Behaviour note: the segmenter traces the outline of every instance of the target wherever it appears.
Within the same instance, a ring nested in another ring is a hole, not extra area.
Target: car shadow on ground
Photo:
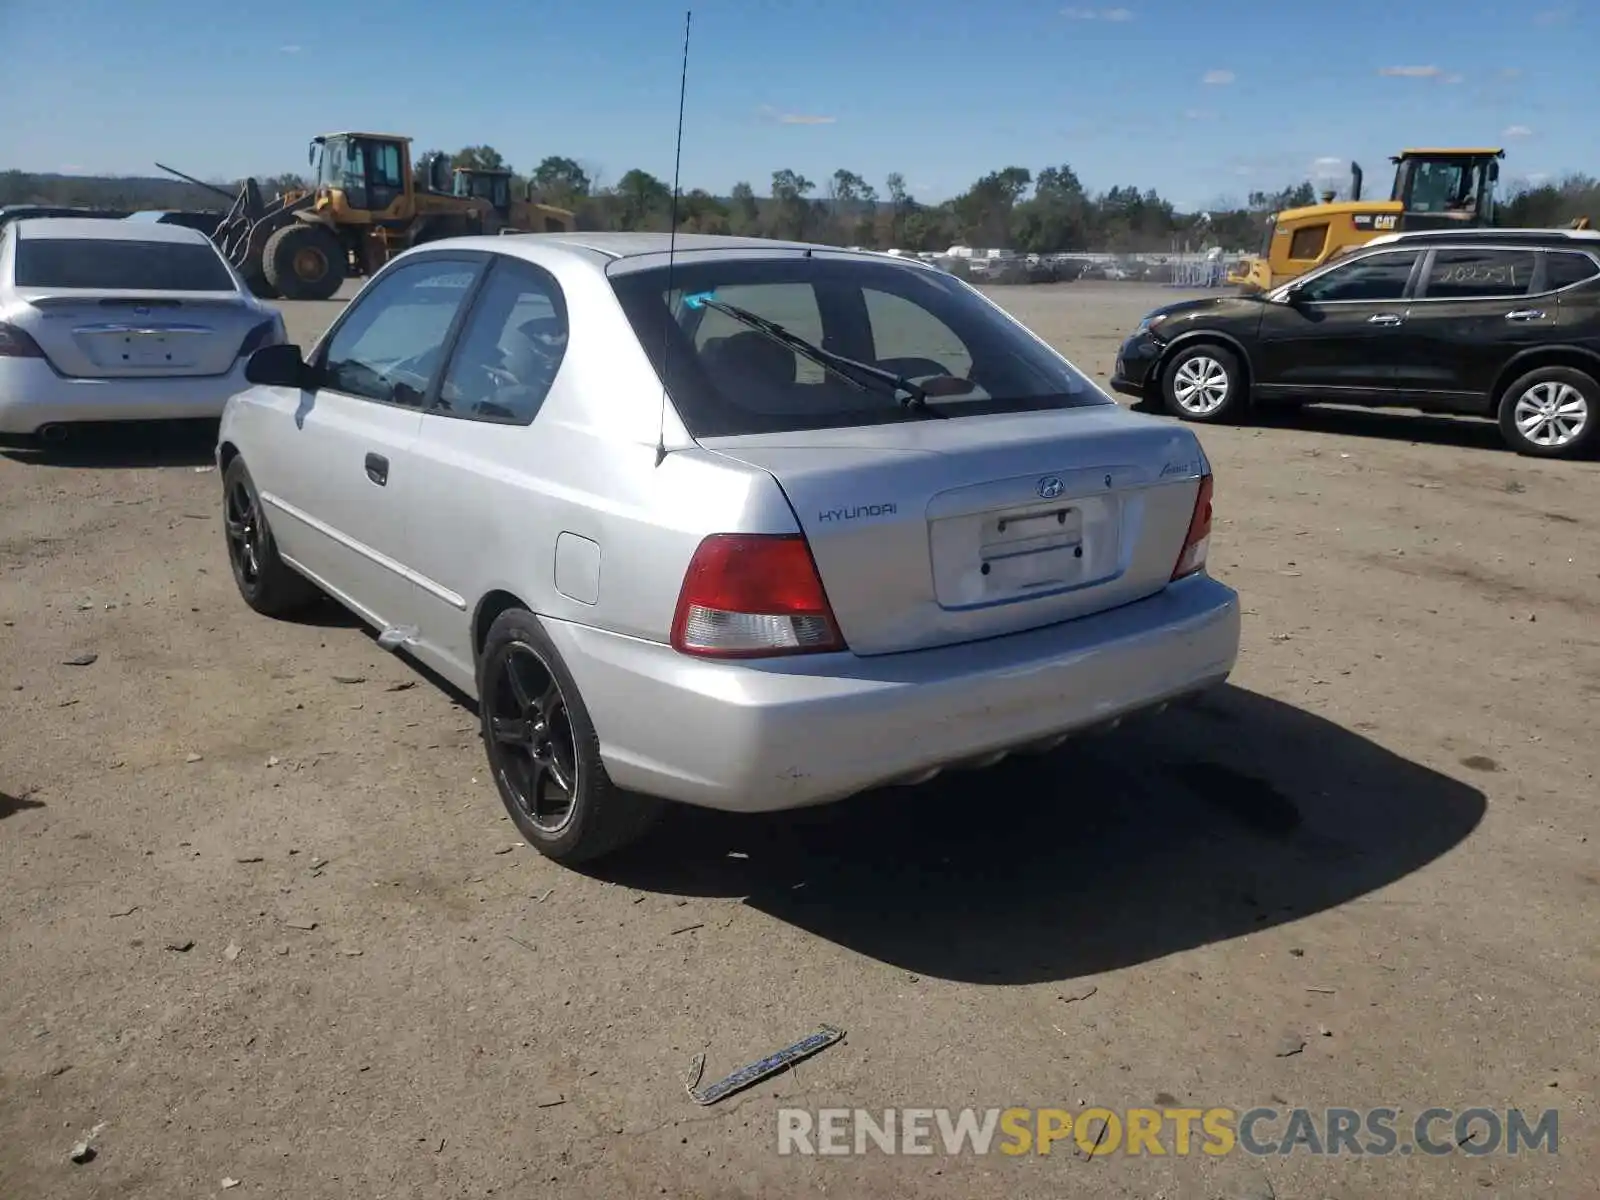
[[[1308,404],[1303,406],[1262,405],[1251,412],[1247,424],[1252,427],[1292,430],[1375,439],[1394,442],[1402,441],[1510,453],[1496,425],[1486,419],[1411,411]],[[1149,415],[1165,415],[1166,411],[1160,401],[1136,401],[1128,406]]]
[[[3,457],[28,465],[82,469],[123,469],[186,466],[197,467],[213,464],[218,430],[217,420],[195,421],[102,423],[74,426],[62,440],[14,439],[15,443],[0,452]]]
[[[745,904],[856,952],[922,975],[970,982],[1016,984],[1063,980],[1124,967],[1310,915],[1375,891],[1422,868],[1464,840],[1485,814],[1485,798],[1475,789],[1404,759],[1321,716],[1227,685],[1190,704],[1130,722],[1114,733],[1080,740],[1042,759],[1008,760],[989,770],[950,775],[918,788],[885,790],[822,808],[752,817],[676,807],[649,838],[591,873],[622,885],[669,894],[743,897]]]
[[[45,807],[44,802],[32,799],[27,793],[14,796],[4,791],[0,791],[0,820],[25,810]]]

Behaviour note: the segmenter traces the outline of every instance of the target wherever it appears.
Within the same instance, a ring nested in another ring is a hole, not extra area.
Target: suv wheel
[[[1238,357],[1220,345],[1201,344],[1183,348],[1172,358],[1162,376],[1161,389],[1167,411],[1182,420],[1205,423],[1219,423],[1233,419],[1243,409],[1245,400],[1243,374]]]
[[[1502,395],[1498,407],[1498,423],[1506,443],[1519,454],[1551,458],[1573,458],[1582,455],[1600,435],[1600,386],[1590,374],[1564,366],[1539,367],[1512,382]]]

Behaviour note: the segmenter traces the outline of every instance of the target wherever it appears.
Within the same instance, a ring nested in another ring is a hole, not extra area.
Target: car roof
[[[425,244],[401,257],[453,249],[504,254],[537,261],[553,252],[602,270],[610,264],[666,255],[670,251],[679,256],[709,253],[749,252],[753,257],[780,252],[814,251],[827,254],[830,259],[857,258],[866,261],[899,263],[911,269],[934,270],[916,257],[891,256],[878,251],[851,251],[832,245],[728,235],[680,234],[627,232],[548,233],[461,237]]]
[[[209,239],[199,231],[177,224],[133,222],[91,218],[27,218],[15,222],[17,236],[24,240],[92,240],[154,242],[181,244],[209,243]]]
[[[1600,230],[1560,228],[1551,229],[1477,227],[1463,230],[1436,229],[1401,232],[1382,235],[1364,244],[1368,247],[1421,242],[1470,242],[1491,241],[1506,244],[1524,244],[1558,246],[1573,242],[1589,247],[1600,241]]]

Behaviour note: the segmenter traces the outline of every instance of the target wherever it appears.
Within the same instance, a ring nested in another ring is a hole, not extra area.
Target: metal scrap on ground
[[[832,1045],[844,1036],[844,1030],[824,1024],[814,1033],[766,1057],[742,1067],[723,1079],[702,1089],[697,1087],[704,1069],[705,1056],[703,1052],[695,1056],[684,1082],[686,1091],[697,1104],[710,1105]]]

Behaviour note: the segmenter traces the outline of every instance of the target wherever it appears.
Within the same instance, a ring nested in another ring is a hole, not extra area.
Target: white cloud
[[[1533,131],[1529,126],[1517,124],[1508,127],[1503,132],[1502,137],[1509,139],[1532,137]]]
[[[1533,172],[1525,176],[1526,182],[1535,187],[1541,186],[1549,182],[1551,177],[1547,172]]]
[[[1213,110],[1192,108],[1185,111],[1185,117],[1190,120],[1211,120],[1216,118],[1218,114]]]
[[[279,48],[281,53],[286,54],[293,55],[301,53],[303,47],[297,44],[284,45]]]
[[[1121,7],[1101,10],[1077,7],[1068,7],[1061,10],[1061,15],[1072,20],[1086,21],[1100,19],[1110,22],[1125,22],[1133,20],[1135,14],[1129,9]]]
[[[837,117],[811,114],[781,112],[768,105],[762,105],[758,110],[758,114],[763,118],[780,124],[813,126],[818,125],[828,125],[836,123]]]
[[[1572,14],[1572,8],[1561,8],[1542,11],[1536,14],[1534,18],[1535,24],[1542,26],[1551,26],[1565,23]]]
[[[1345,160],[1337,156],[1322,156],[1313,160],[1312,167],[1313,172],[1324,171],[1343,166]]]
[[[1451,74],[1443,77],[1440,82],[1449,85],[1456,85],[1464,82],[1465,76],[1461,74]]]
[[[1439,67],[1434,65],[1412,65],[1410,66],[1392,66],[1380,68],[1378,74],[1382,76],[1412,78],[1439,78],[1443,73]]]
[[[1235,81],[1236,76],[1233,71],[1222,69],[1214,69],[1206,72],[1201,79],[1201,84],[1212,85],[1229,85]]]
[[[1113,8],[1103,11],[1102,15],[1103,19],[1113,22],[1125,22],[1134,19],[1134,15],[1132,11],[1126,8]]]
[[[1503,68],[1497,73],[1500,78],[1509,80],[1518,78],[1522,73],[1519,68],[1510,67]]]

